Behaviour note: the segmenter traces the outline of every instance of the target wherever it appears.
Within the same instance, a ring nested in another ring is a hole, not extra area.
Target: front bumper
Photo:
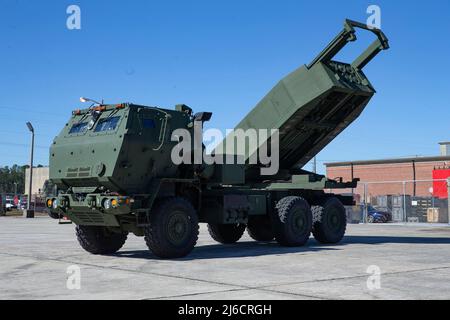
[[[76,198],[75,194],[61,194],[56,197],[50,197],[46,199],[47,208],[53,213],[63,215],[78,225],[106,226],[115,227],[120,226],[118,216],[130,214],[136,209],[140,207],[140,203],[129,197],[114,196],[97,194],[88,194],[81,200]]]

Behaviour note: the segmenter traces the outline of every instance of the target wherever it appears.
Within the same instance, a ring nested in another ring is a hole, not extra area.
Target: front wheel
[[[76,228],[76,232],[77,238],[82,248],[88,252],[94,254],[112,254],[118,251],[124,244],[129,233],[115,232],[105,227],[97,226],[86,226],[78,225]]]
[[[61,214],[53,212],[52,211],[48,209],[47,212],[49,217],[53,219],[58,220],[64,217]]]
[[[144,228],[145,240],[148,247],[156,256],[167,259],[184,257],[192,251],[196,244],[199,233],[199,225],[197,213],[190,202],[184,198],[176,197],[173,197],[162,200],[156,204],[150,215],[150,225]]]

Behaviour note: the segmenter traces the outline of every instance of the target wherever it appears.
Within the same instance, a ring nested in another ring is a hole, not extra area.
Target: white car
[[[7,201],[6,199],[5,206],[7,211],[11,211],[11,210],[16,208],[18,207],[14,204],[14,200],[8,199]]]

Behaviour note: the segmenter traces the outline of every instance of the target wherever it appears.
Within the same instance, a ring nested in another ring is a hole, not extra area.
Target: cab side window
[[[150,141],[158,142],[161,128],[161,124],[158,118],[155,114],[156,113],[143,113],[145,114],[141,114],[140,121],[140,125],[142,132],[143,135]]]
[[[156,128],[156,124],[154,119],[146,118],[144,118],[143,121],[143,125],[144,129],[152,129]]]

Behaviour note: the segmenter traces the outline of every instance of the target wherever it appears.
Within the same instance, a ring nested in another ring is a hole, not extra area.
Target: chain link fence
[[[349,223],[442,223],[449,224],[449,189],[448,180],[440,180],[391,181],[381,182],[360,182],[358,188],[351,190],[344,190],[348,194],[353,194],[356,204],[354,207],[347,207],[347,214]],[[329,190],[333,193],[337,190]]]
[[[16,215],[21,214],[22,210],[27,209],[28,197],[24,195],[4,194],[0,194],[0,215]],[[31,197],[30,209],[31,209],[38,213],[46,213],[46,207],[45,202],[46,198],[45,194],[40,193],[38,194],[33,194]]]

